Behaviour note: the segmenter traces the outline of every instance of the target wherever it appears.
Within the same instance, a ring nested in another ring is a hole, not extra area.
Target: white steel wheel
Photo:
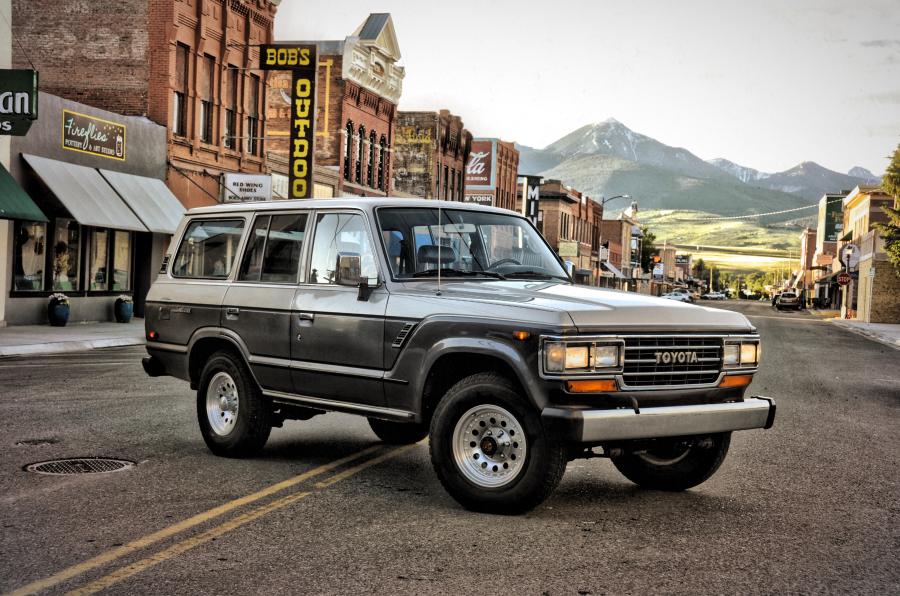
[[[453,456],[456,467],[467,480],[479,487],[486,488],[501,488],[513,482],[525,467],[527,448],[526,435],[521,424],[508,410],[494,404],[483,404],[471,408],[458,419],[454,429],[452,438]]]
[[[239,394],[235,381],[228,372],[220,371],[213,376],[208,385],[206,393],[206,413],[211,430],[218,436],[226,437],[233,431],[238,418],[239,408]]]

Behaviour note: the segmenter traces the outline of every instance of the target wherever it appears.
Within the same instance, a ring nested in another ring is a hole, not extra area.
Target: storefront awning
[[[626,279],[626,277],[619,269],[609,262],[603,261],[601,263],[602,267],[612,273],[614,277],[622,279]]]
[[[185,212],[184,208],[180,202],[168,188],[162,180],[101,169],[100,173],[122,198],[151,232],[163,234],[173,234]]]
[[[48,221],[46,216],[25,192],[7,170],[0,163],[0,219],[14,219],[30,221]]]
[[[131,209],[122,200],[96,169],[27,154],[22,154],[26,161],[76,220],[82,225],[144,232],[148,231]]]

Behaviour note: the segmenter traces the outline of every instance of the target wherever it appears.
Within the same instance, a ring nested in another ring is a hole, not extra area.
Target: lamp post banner
[[[302,45],[260,45],[260,70],[288,70],[292,71],[289,152],[289,172],[288,199],[312,198],[313,194],[313,179],[314,167],[317,66],[317,47],[314,43]]]

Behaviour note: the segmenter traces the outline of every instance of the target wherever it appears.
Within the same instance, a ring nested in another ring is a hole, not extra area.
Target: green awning
[[[0,166],[0,219],[13,219],[31,221],[48,221],[48,219],[1,163]]]

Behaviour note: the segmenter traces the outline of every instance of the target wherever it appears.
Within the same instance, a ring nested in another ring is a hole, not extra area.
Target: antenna
[[[438,275],[437,279],[438,287],[436,295],[441,296],[441,276],[442,262],[441,258],[442,242],[442,204],[440,200],[438,202]]]

